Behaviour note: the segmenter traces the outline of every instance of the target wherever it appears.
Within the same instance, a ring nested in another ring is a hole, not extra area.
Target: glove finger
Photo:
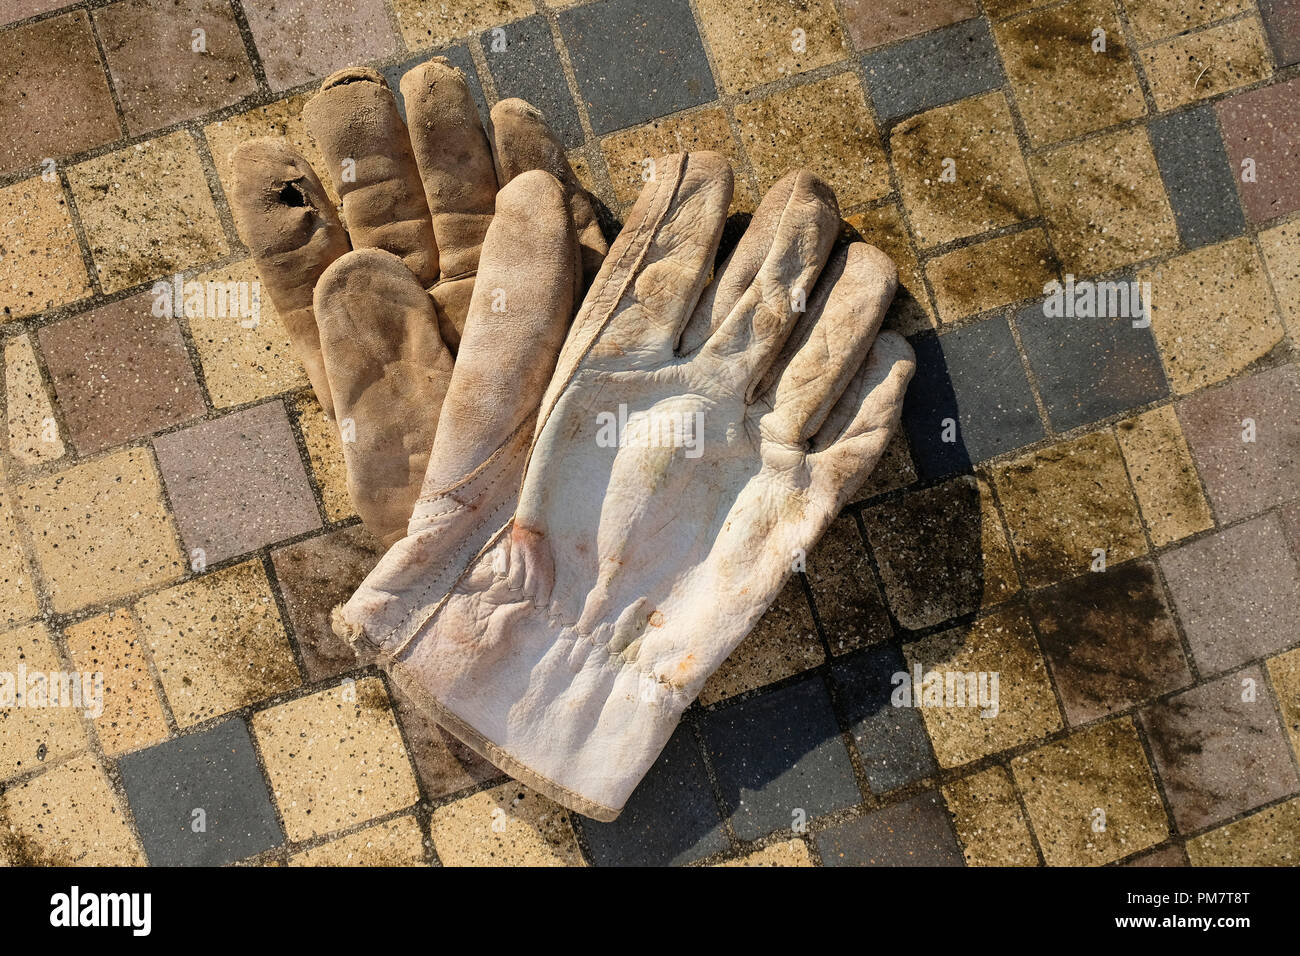
[[[496,213],[486,237],[460,348],[445,401],[424,488],[425,496],[438,495],[457,483],[487,459],[520,427],[531,429],[543,391],[549,382],[574,308],[571,275],[576,258],[573,229],[561,184],[546,172],[534,169],[511,180],[497,196]]]
[[[403,536],[425,472],[452,369],[452,357],[439,338],[432,300],[400,258],[380,249],[364,249],[344,255],[326,270],[316,288],[315,307],[325,362],[341,432],[350,495],[365,525],[387,545]]]
[[[880,250],[859,241],[846,246],[830,259],[822,274],[805,313],[767,377],[772,387],[764,389],[774,410],[762,418],[764,435],[786,444],[803,444],[820,429],[832,408],[862,365],[897,288],[897,272],[892,261]]]
[[[442,280],[429,290],[437,313],[440,335],[454,357],[458,352],[475,282],[475,273],[470,275]]]
[[[908,341],[891,329],[879,334],[866,359],[811,441],[812,451],[807,458],[814,490],[834,502],[833,514],[856,492],[875,466],[896,429],[901,414],[904,395],[915,369],[915,356]]]
[[[333,417],[333,404],[321,353],[321,345],[313,308],[313,292],[318,279],[330,264],[349,251],[349,242],[334,206],[309,163],[282,140],[261,139],[242,142],[231,155],[234,180],[231,192],[232,217],[242,240],[249,249],[261,279],[327,416]]]
[[[465,76],[445,58],[435,58],[410,70],[401,80],[401,90],[407,106],[411,139],[438,250],[440,267],[443,277],[458,277],[471,274],[478,266],[482,243],[493,214],[498,182],[490,148]],[[463,325],[464,313],[452,318],[457,327]]]
[[[379,73],[366,67],[351,67],[332,74],[322,84],[320,92],[305,105],[304,114],[309,131],[321,149],[343,206],[343,216],[354,248],[378,248],[397,254],[426,289],[438,280],[439,260],[426,199],[407,132],[387,83]]]
[[[838,235],[840,222],[838,207],[832,190],[814,174],[801,170],[794,173],[795,183],[779,217],[759,225],[773,232],[768,254],[753,281],[700,349],[699,356],[722,364],[726,374],[745,387],[747,400],[752,402],[765,373],[775,362],[783,346],[807,306],[807,302]]]
[[[493,146],[498,175],[503,186],[528,169],[540,169],[549,173],[563,185],[567,207],[574,225],[579,254],[578,301],[593,280],[608,250],[591,198],[576,177],[565,155],[561,142],[546,122],[540,111],[521,99],[511,98],[499,102],[492,108]]]

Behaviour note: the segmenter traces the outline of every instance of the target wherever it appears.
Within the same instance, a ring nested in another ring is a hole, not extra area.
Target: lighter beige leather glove
[[[350,497],[367,527],[387,545],[402,537],[422,487],[457,351],[465,360],[464,336],[484,243],[495,214],[507,216],[498,240],[509,259],[536,253],[529,294],[541,293],[546,322],[516,330],[542,336],[526,343],[479,339],[490,354],[472,356],[475,366],[495,366],[505,381],[539,375],[544,386],[558,347],[550,309],[575,307],[607,249],[590,199],[572,173],[559,142],[537,111],[522,100],[503,100],[492,109],[493,143],[490,147],[464,76],[444,59],[434,59],[407,72],[401,83],[411,124],[409,134],[384,77],[370,68],[352,67],[331,75],[303,110],[308,128],[323,153],[343,208],[341,220],[311,165],[279,139],[241,143],[234,155],[233,218],[326,414],[340,422]],[[512,323],[524,302],[510,303],[504,286],[495,285],[499,319]],[[484,405],[483,415],[512,414],[514,405],[501,411]],[[508,199],[497,190],[524,178]],[[475,423],[494,434],[497,421]],[[549,176],[521,176],[537,169]]]
[[[437,587],[416,593],[422,572],[411,563],[403,580],[393,551],[335,618],[340,628],[378,648],[394,680],[435,719],[504,770],[574,810],[602,820],[614,819],[707,679],[760,618],[798,562],[872,470],[897,423],[915,359],[901,335],[877,331],[897,285],[894,264],[875,247],[856,242],[831,255],[841,221],[832,191],[807,171],[789,174],[768,193],[735,251],[710,283],[710,272],[733,190],[730,166],[716,153],[693,153],[660,160],[658,179],[645,187],[578,314],[541,407],[515,516],[468,564],[437,569]],[[443,502],[448,512],[473,508],[478,492]]]

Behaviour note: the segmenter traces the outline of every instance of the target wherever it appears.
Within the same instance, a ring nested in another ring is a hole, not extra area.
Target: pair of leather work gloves
[[[435,720],[506,772],[565,806],[600,820],[615,819],[707,679],[764,613],[796,565],[870,473],[895,429],[915,359],[902,336],[879,329],[896,287],[896,269],[885,254],[862,242],[835,247],[841,220],[832,190],[808,171],[794,171],[770,189],[733,252],[713,271],[732,192],[732,171],[723,156],[705,151],[661,158],[610,249],[554,134],[537,111],[519,99],[496,104],[486,136],[465,79],[446,60],[434,59],[403,76],[409,130],[383,77],[368,68],[349,68],[328,78],[304,112],[343,204],[341,217],[309,164],[278,140],[244,142],[233,155],[235,221],[324,409],[340,424],[351,495],[363,522],[390,548],[351,599],[334,612],[334,629],[370,656]]]

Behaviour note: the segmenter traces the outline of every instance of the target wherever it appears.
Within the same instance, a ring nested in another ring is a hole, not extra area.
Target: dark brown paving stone
[[[1296,791],[1300,783],[1272,703],[1265,688],[1266,679],[1261,668],[1251,667],[1182,693],[1144,710],[1140,716],[1179,831],[1186,833],[1206,827]],[[1242,700],[1253,690],[1253,700]]]
[[[1231,382],[1221,389],[1199,393],[1179,403],[1177,413],[1212,502],[1221,522],[1229,523],[1295,498],[1300,492],[1300,367],[1286,365]],[[1254,442],[1244,440],[1247,419],[1254,423]]]
[[[1264,222],[1300,208],[1300,176],[1295,175],[1300,163],[1300,77],[1220,101],[1216,107],[1234,174],[1238,179],[1243,201],[1248,217],[1255,222]],[[1255,182],[1242,181],[1242,162],[1247,159],[1253,160]]]
[[[919,629],[977,610],[982,604],[984,581],[982,518],[978,486],[974,476],[966,475],[927,489],[903,493],[901,498],[864,510],[862,515],[889,603],[901,624],[910,629]]]
[[[954,831],[951,817],[942,798],[936,792],[927,792],[895,805],[869,813],[854,820],[819,832],[816,841],[824,866],[964,866],[965,862]]]
[[[1275,53],[1279,68],[1300,62],[1300,0],[1259,0],[1260,13],[1266,28],[1266,32]]]
[[[146,293],[40,329],[39,336],[59,402],[79,453],[92,453],[204,415],[205,406],[177,324],[172,318],[154,316],[151,311],[152,296]]]
[[[0,173],[37,164],[47,157],[58,158],[115,140],[121,135],[106,77],[85,12],[78,10],[6,32],[0,45],[0,87],[6,91],[0,102]]]
[[[407,747],[427,799],[437,799],[481,783],[504,778],[504,774],[422,713],[396,685],[389,685],[395,716],[406,738]]]
[[[839,4],[846,27],[856,49],[862,51],[980,15],[976,0],[842,0]]]
[[[1189,865],[1183,848],[1175,843],[1170,845],[1151,851],[1126,862],[1122,866],[1139,868],[1154,867],[1185,867]]]
[[[273,551],[272,559],[291,623],[295,641],[303,657],[309,682],[337,675],[357,667],[357,658],[351,647],[333,632],[330,622],[332,609],[346,601],[386,550],[363,526],[358,524]]]
[[[1151,562],[1142,560],[1087,574],[1032,596],[1029,604],[1038,626],[1041,644],[1070,723],[1077,725],[1112,714],[1189,684],[1192,679],[1164,593]]]
[[[124,0],[94,12],[95,25],[130,132],[135,135],[232,104],[257,90],[252,70],[229,0]],[[203,29],[203,51],[195,51],[193,31]]]
[[[1195,660],[1203,672],[1216,672],[1287,647],[1300,635],[1300,569],[1289,551],[1278,516],[1268,514],[1163,553],[1160,560]]]
[[[342,67],[384,58],[398,49],[397,40],[383,0],[244,0],[243,7],[271,89],[281,90],[323,77]]]
[[[319,527],[321,522],[282,403],[271,402],[156,438],[154,446],[176,520],[188,552],[201,548],[208,565]]]
[[[819,620],[832,652],[838,654],[879,642],[893,635],[884,602],[874,580],[866,548],[854,519],[843,514],[833,523],[807,559],[807,574]]]

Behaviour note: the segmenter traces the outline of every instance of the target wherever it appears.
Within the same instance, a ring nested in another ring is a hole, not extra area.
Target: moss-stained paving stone
[[[195,578],[140,600],[135,606],[169,703],[179,725],[186,727],[284,691],[299,684],[299,675],[264,570],[259,562],[251,561]]]
[[[912,680],[899,689],[911,689],[912,706],[918,706],[915,676],[918,667],[922,675],[919,703],[939,764],[951,768],[1035,740],[1062,728],[1062,721],[1027,614],[1017,606],[997,609],[969,625],[958,626],[903,646]]]
[[[1001,766],[993,766],[984,771],[959,779],[941,789],[952,818],[968,866],[1038,866],[1039,862],[1027,821],[1006,769]]]
[[[0,635],[0,780],[39,769],[45,763],[86,748],[88,744],[83,716],[94,711],[94,680],[83,681],[80,674],[68,675],[46,625],[38,622]],[[79,698],[82,706],[73,706]]]
[[[439,859],[445,866],[580,866],[583,861],[567,811],[546,798],[513,781],[481,792],[434,810],[431,821],[431,836]]]
[[[738,858],[726,861],[717,865],[723,867],[810,867],[815,865],[807,841],[800,839],[794,839],[775,843],[760,849],[752,851]]]
[[[1116,433],[1141,511],[1154,545],[1160,547],[1212,527],[1213,519],[1173,406],[1164,406],[1116,423]]]
[[[425,838],[420,825],[414,816],[406,814],[290,856],[289,866],[413,867],[426,865],[424,848]]]
[[[1193,866],[1271,866],[1294,867],[1300,864],[1300,799],[1293,799],[1253,814],[1235,822],[1188,840],[1186,845],[1188,857]]]
[[[937,108],[902,121],[890,133],[892,161],[898,176],[902,196],[921,247],[939,245],[1037,216],[1038,209],[1005,96],[999,91]]]
[[[0,862],[18,866],[142,866],[146,861],[101,767],[91,755],[82,755],[5,791],[0,798]]]
[[[1259,23],[1252,19],[1241,19],[1196,33],[1165,41],[1141,51],[1141,58],[1148,83],[1158,108],[1167,110],[1256,82],[1272,73],[1272,58]]]
[[[947,323],[1042,294],[1047,283],[1060,277],[1056,257],[1048,245],[1046,236],[1041,228],[1034,227],[1003,236],[972,244],[930,259],[925,266],[941,321]]]
[[[42,578],[50,591],[54,611],[66,613],[97,603],[109,601],[180,578],[183,570],[172,519],[163,505],[161,485],[151,456],[146,449],[128,448],[15,488],[16,509],[29,530]]]
[[[183,130],[71,166],[67,173],[77,207],[84,224],[100,283],[108,293],[193,268],[225,255],[229,250],[192,136]]]
[[[1174,391],[1182,395],[1224,380],[1246,369],[1284,340],[1284,330],[1273,303],[1263,262],[1249,238],[1240,238],[1188,252],[1138,272],[1138,281],[1151,284],[1151,323]]]
[[[65,629],[66,646],[75,669],[83,673],[103,674],[103,705],[101,714],[92,715],[98,739],[105,752],[111,756],[139,749],[165,739],[169,733],[159,696],[149,669],[146,647],[135,622],[127,611],[120,610],[90,618]]]
[[[1027,585],[1036,588],[1091,571],[1103,558],[1107,567],[1145,553],[1146,547],[1135,502],[1126,477],[1118,443],[1112,434],[1101,430],[1021,457],[994,469],[994,481]]]
[[[1062,866],[1097,865],[1112,862],[1164,841],[1169,833],[1167,819],[1136,730],[1130,718],[1119,718],[1087,729],[1014,759],[1011,765],[1016,785],[1022,795],[1047,865]]]
[[[1123,0],[1122,5],[1127,15],[1137,40],[1142,43],[1158,40],[1246,12],[1255,6],[1250,0],[1205,0],[1191,4],[1183,0]]]
[[[836,655],[879,642],[893,635],[883,598],[876,585],[865,546],[855,521],[849,515],[842,515],[834,521],[808,556],[807,575],[819,621],[832,653]]]
[[[29,315],[85,297],[92,291],[64,194],[59,182],[35,177],[0,188],[0,320]]]
[[[290,840],[302,840],[347,828],[413,805],[419,798],[418,788],[384,686],[377,677],[355,680],[255,713],[252,727]]]
[[[839,28],[840,20],[831,0],[804,0],[796,5],[783,0],[697,0],[695,7],[703,35],[710,48],[721,86],[725,92],[738,92],[845,59],[851,54],[850,44]],[[796,29],[803,32],[802,50],[794,39]]]
[[[891,190],[888,165],[859,80],[854,73],[848,72],[776,93],[760,101],[736,105],[735,112],[744,146],[756,173],[760,192],[764,192],[792,168],[804,167],[822,178],[834,191],[842,209],[880,198]]]

